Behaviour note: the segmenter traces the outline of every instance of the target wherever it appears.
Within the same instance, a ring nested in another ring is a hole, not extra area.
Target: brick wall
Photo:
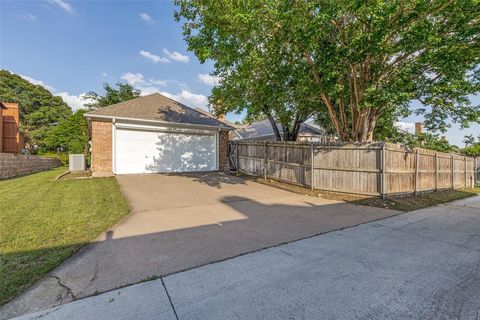
[[[219,134],[219,171],[227,171],[228,167],[228,152],[229,132],[227,131],[220,131]]]
[[[48,158],[37,156],[32,155],[12,154],[0,153],[0,179],[6,179],[29,174],[37,172],[49,170],[49,169],[61,166],[62,164],[60,160],[56,158]]]
[[[91,168],[93,173],[108,173],[112,172],[112,122],[107,122],[95,120],[92,120],[92,168]]]

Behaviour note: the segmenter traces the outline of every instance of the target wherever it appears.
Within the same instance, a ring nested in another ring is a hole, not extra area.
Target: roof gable
[[[158,93],[136,98],[109,106],[97,109],[97,110],[85,113],[86,117],[126,118],[138,120],[143,120],[174,123],[195,125],[204,126],[212,126],[232,130],[234,128],[224,123],[205,114]]]

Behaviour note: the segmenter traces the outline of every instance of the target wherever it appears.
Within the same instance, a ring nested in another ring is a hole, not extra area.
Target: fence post
[[[438,192],[438,155],[436,151],[435,154],[435,191]]]
[[[466,190],[467,186],[467,159],[468,158],[464,157],[464,187]]]
[[[314,188],[314,145],[312,140],[311,142],[310,148],[311,164],[311,190],[315,189]]]
[[[385,143],[382,144],[381,155],[381,198],[384,199],[386,198],[386,154],[387,150],[385,146]]]
[[[473,186],[471,187],[475,187],[475,186],[477,182],[477,178],[478,162],[478,157],[476,157],[474,158],[473,167]]]
[[[417,195],[418,193],[418,186],[419,162],[419,150],[417,147],[416,152],[415,170],[415,182],[414,191],[414,195]]]
[[[267,143],[265,140],[264,145],[264,178],[266,181],[267,177],[267,170],[268,160],[267,147]]]
[[[236,167],[237,175],[240,171],[239,154],[239,152],[240,142],[239,144],[238,140],[236,143],[235,141],[236,149],[235,147],[236,151]]]
[[[455,155],[451,154],[451,187],[453,191],[454,189],[454,156]]]

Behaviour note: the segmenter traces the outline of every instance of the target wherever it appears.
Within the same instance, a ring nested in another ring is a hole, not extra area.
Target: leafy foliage
[[[87,103],[86,105],[89,110],[94,110],[103,107],[107,106],[132,99],[140,96],[140,91],[135,88],[129,84],[125,83],[117,83],[117,89],[107,83],[104,83],[105,96],[102,96],[92,91],[86,94],[84,98],[86,100],[92,100],[95,102]]]
[[[89,140],[88,127],[83,115],[87,110],[82,109],[73,113],[67,104],[59,97],[54,95],[42,86],[33,84],[19,76],[4,70],[0,70],[0,101],[19,103],[21,115],[20,123],[25,135],[26,145],[30,152],[46,155],[52,155],[63,156],[69,153],[85,153],[88,158]],[[88,106],[92,109],[131,99],[139,96],[140,92],[128,84],[119,83],[116,88],[105,83],[105,96],[101,96],[93,92],[89,93],[86,98],[96,100]]]
[[[480,119],[480,108],[471,104],[468,96],[480,92],[480,22],[480,3],[475,0],[450,1],[446,0],[368,1],[345,0],[293,1],[280,0],[262,1],[230,1],[176,0],[178,21],[182,20],[185,40],[201,62],[211,59],[215,64],[214,74],[222,78],[221,84],[214,89],[211,101],[221,112],[247,110],[248,114],[264,113],[275,118],[283,125],[296,124],[312,114],[328,128],[332,128],[341,139],[358,141],[373,140],[374,134],[385,135],[385,130],[376,130],[377,123],[385,129],[400,117],[413,112],[424,115],[426,127],[432,131],[446,131],[451,120],[464,126]],[[415,100],[422,102],[418,108],[410,103]]]
[[[466,146],[462,151],[466,154],[472,156],[480,156],[480,135],[479,135],[476,140],[473,135],[468,135],[470,136],[466,136],[464,141],[466,145]]]
[[[404,133],[396,131],[389,139],[384,140],[390,142],[398,143],[412,147],[418,147],[437,151],[442,152],[457,152],[460,150],[455,146],[450,144],[446,139],[442,138],[437,135],[427,132],[418,134]]]
[[[83,115],[88,110],[78,110],[56,126],[51,129],[47,134],[45,140],[45,147],[47,150],[68,151],[68,153],[82,153],[87,154],[89,147],[89,136],[87,123]]]
[[[39,85],[35,85],[17,75],[5,70],[0,70],[0,101],[9,102],[17,102],[20,106],[20,124],[25,133],[25,141],[28,148],[32,150],[34,145],[41,145],[49,129],[65,119],[71,114],[71,108],[63,101],[61,97],[53,96],[51,92]]]
[[[477,157],[480,156],[480,143],[478,143],[467,147],[462,150],[464,153],[468,155]]]
[[[436,134],[430,132],[426,132],[414,134],[406,132],[401,131],[395,128],[395,129],[391,131],[389,135],[384,137],[383,141],[402,144],[411,147],[411,148],[415,147],[433,150],[443,152],[458,152],[461,150],[456,146],[450,144],[447,139]]]

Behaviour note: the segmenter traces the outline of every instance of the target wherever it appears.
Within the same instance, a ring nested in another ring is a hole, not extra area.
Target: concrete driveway
[[[88,246],[56,269],[26,292],[0,310],[0,318],[29,313],[116,288],[223,260],[257,250],[394,215],[398,212],[376,208],[357,206],[340,202],[299,195],[221,173],[169,175],[129,175],[117,176],[117,180],[132,209],[132,215],[101,236],[96,243]]]
[[[206,319],[389,319],[408,320],[438,319],[479,320],[480,307],[480,196],[418,211],[278,246],[197,268],[70,303],[23,318],[31,320],[76,319],[157,319],[161,320]]]

